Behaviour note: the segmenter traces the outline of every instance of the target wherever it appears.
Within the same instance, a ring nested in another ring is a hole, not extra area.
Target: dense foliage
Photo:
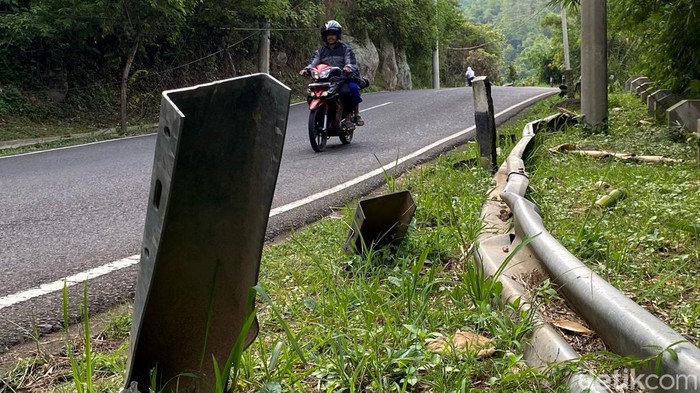
[[[700,37],[697,33],[697,21],[700,16],[700,8],[695,0],[617,0],[607,2],[608,22],[608,66],[611,80],[617,85],[633,74],[648,76],[661,85],[690,97],[700,97]],[[578,74],[580,54],[580,15],[578,11],[580,0],[478,0],[460,0],[467,18],[473,22],[493,25],[506,36],[504,59],[507,65],[515,67],[520,78],[529,78],[533,81],[546,81],[551,77],[558,78],[563,70],[562,31],[558,8],[563,6],[568,8],[568,31],[572,69]]]
[[[617,76],[618,82],[633,74],[646,75],[661,85],[690,97],[700,97],[700,35],[698,35],[697,21],[700,16],[700,8],[695,0],[620,0],[608,2],[608,35],[609,67],[611,75]],[[576,11],[580,4],[580,0],[551,0],[551,4],[562,5]]]
[[[556,56],[561,54],[561,22],[557,25],[550,23],[554,15],[554,9],[547,6],[547,0],[461,0],[465,16],[472,22],[488,26],[492,26],[503,34],[505,41],[502,49],[504,62],[500,65],[502,74],[513,73],[515,77],[505,78],[512,82],[519,80],[525,83],[536,83],[548,81],[550,76],[558,79],[563,69],[556,62]]]
[[[133,123],[143,116],[156,116],[159,91],[256,71],[260,29],[267,20],[271,27],[271,73],[301,94],[304,82],[296,73],[319,44],[319,27],[326,19],[338,19],[349,33],[361,41],[368,37],[378,46],[387,41],[406,56],[415,87],[429,87],[432,83],[431,58],[437,42],[440,48],[442,85],[460,86],[467,65],[497,82],[539,83],[559,79],[563,71],[562,32],[559,5],[569,6],[568,27],[572,70],[578,75],[580,51],[580,19],[577,0],[355,0],[260,0],[124,0],[117,2],[102,0],[0,0],[0,126],[13,116],[32,120],[92,118],[115,124],[120,103]],[[667,87],[692,97],[700,96],[700,37],[695,30],[698,8],[693,0],[622,0],[608,3],[609,67],[612,80],[618,83],[633,74],[645,74]]]
[[[622,60],[634,72],[645,75],[675,90],[694,97],[700,97],[700,34],[698,34],[698,20],[700,16],[700,6],[696,0],[620,0],[609,3],[609,34],[614,43],[613,48],[624,48],[627,56]]]
[[[319,44],[319,26],[328,19],[338,19],[343,25],[346,33],[361,39],[368,37],[377,44],[384,39],[405,53],[412,72],[414,86],[429,86],[431,79],[431,57],[437,40],[445,47],[466,43],[480,43],[494,32],[483,29],[470,29],[456,0],[427,0],[360,0],[356,1],[328,0],[321,2],[310,0],[208,0],[125,0],[114,2],[103,0],[0,0],[0,117],[17,113],[14,103],[19,95],[29,98],[27,112],[36,113],[46,106],[39,105],[49,100],[58,103],[43,111],[55,114],[55,108],[99,110],[116,114],[120,86],[129,88],[128,105],[130,118],[146,113],[158,104],[158,93],[163,90],[257,71],[260,30],[266,21],[271,25],[271,74],[301,92],[304,81],[296,74]],[[450,68],[445,79],[454,83],[463,72],[456,64],[463,64],[465,53],[442,52],[443,62]],[[486,48],[489,61],[498,61],[498,45]]]

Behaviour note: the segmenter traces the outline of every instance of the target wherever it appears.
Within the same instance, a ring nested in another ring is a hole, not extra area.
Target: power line
[[[222,27],[218,27],[218,29],[223,30],[247,31],[269,31],[267,30],[274,31],[306,31],[317,30],[317,28],[268,28],[270,29],[262,28],[242,28]]]
[[[134,76],[133,79],[143,79],[148,77],[162,75],[191,65],[199,62],[216,55],[228,49],[240,44],[246,40],[256,35],[257,35],[257,32],[251,34],[240,40],[222,49],[182,65],[177,66],[163,71],[151,72],[143,76]],[[121,81],[108,83],[98,84],[87,86],[64,89],[60,89],[63,91],[74,91],[87,90],[100,87],[111,86],[121,84]],[[47,92],[50,90],[37,90],[33,91],[26,91],[29,93],[36,93]]]

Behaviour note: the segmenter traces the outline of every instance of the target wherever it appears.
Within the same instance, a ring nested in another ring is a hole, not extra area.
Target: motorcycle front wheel
[[[325,149],[327,141],[327,136],[323,129],[324,119],[326,113],[323,108],[316,108],[311,110],[309,116],[309,125],[308,127],[310,144],[315,152],[320,152]]]
[[[354,131],[351,131],[344,134],[341,134],[339,137],[342,144],[347,144],[351,143],[353,137]]]

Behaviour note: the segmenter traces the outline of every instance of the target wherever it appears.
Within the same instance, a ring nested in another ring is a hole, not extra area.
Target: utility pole
[[[562,5],[561,12],[562,23],[563,39],[563,45],[565,69],[564,74],[564,83],[567,89],[567,98],[574,98],[575,94],[574,90],[573,77],[573,73],[571,69],[568,36],[567,19],[566,8]]]
[[[433,69],[433,89],[440,89],[440,73],[439,69],[440,65],[439,58],[439,38],[438,13],[438,0],[434,0],[435,10],[435,28],[436,36],[435,49],[433,53],[432,65]]]
[[[606,0],[581,0],[582,24],[581,65],[581,107],[584,118],[585,124],[592,127],[601,127],[607,132],[608,107],[607,80],[607,23]]]
[[[269,74],[270,68],[270,21],[266,20],[264,24],[264,28],[261,32],[259,43],[259,55],[258,70],[260,73],[264,73]]]

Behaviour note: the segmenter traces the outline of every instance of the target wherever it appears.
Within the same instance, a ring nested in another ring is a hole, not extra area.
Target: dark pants
[[[354,107],[362,101],[360,94],[360,90],[359,86],[356,82],[352,80],[347,80],[349,81],[344,82],[341,88],[341,95],[347,99]]]

